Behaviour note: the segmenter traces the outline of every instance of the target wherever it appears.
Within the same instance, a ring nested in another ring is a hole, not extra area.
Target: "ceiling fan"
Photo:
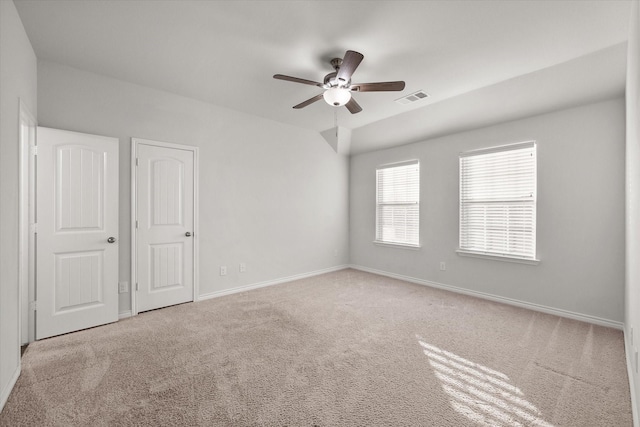
[[[351,83],[351,77],[363,59],[363,54],[351,50],[347,50],[343,59],[339,58],[334,58],[330,62],[335,71],[328,74],[324,77],[323,83],[313,81],[279,74],[272,76],[276,79],[317,86],[326,90],[324,92],[294,106],[293,109],[301,109],[323,98],[330,105],[338,107],[345,106],[353,115],[363,110],[352,96],[352,92],[402,91],[405,86],[405,81],[400,81],[369,83]]]

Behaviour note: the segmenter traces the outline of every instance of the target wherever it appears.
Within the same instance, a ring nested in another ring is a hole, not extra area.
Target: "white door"
[[[37,303],[36,314],[36,340],[116,321],[118,315],[118,139],[39,127],[37,133],[37,239],[36,272]]]
[[[182,149],[171,146],[161,146],[134,140],[136,160],[136,177],[135,204],[137,225],[136,234],[137,287],[136,300],[136,311],[140,312],[185,302],[193,301],[194,271],[194,149]]]

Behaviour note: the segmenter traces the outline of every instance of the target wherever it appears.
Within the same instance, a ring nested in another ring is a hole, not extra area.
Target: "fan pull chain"
[[[336,139],[338,136],[338,129],[337,112],[337,108],[334,108],[334,126],[336,134]]]

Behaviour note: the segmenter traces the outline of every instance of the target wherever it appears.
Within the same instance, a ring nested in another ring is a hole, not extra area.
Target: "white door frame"
[[[131,300],[131,315],[134,316],[138,314],[136,295],[136,289],[138,276],[137,271],[137,167],[136,169],[138,146],[139,144],[190,151],[193,153],[194,165],[193,164],[194,193],[193,222],[193,301],[197,301],[199,294],[199,220],[199,172],[198,147],[180,144],[142,139],[140,138],[131,138],[131,231],[131,284],[130,288]]]
[[[19,146],[20,158],[19,163],[20,167],[19,176],[19,266],[18,270],[19,298],[18,310],[19,316],[19,346],[35,341],[35,312],[32,308],[32,303],[35,299],[35,256],[34,247],[36,215],[35,208],[35,174],[37,121],[22,100],[19,100]],[[23,124],[29,128],[28,135],[23,134]]]

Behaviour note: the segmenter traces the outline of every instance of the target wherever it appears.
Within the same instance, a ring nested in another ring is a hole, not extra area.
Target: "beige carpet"
[[[150,312],[109,325],[33,343],[25,352],[21,376],[0,417],[1,426],[39,425],[80,426],[123,425],[310,426],[632,426],[632,420],[622,335],[619,331],[419,286],[354,270],[342,271],[202,302],[186,304]]]

